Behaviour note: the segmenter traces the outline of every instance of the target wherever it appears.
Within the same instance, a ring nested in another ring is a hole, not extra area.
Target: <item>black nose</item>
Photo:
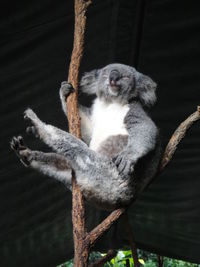
[[[119,71],[115,70],[113,70],[110,72],[109,79],[111,85],[116,85],[116,83],[120,78],[121,75],[120,75]]]

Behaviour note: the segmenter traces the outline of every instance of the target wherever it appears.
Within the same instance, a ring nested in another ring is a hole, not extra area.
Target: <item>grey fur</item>
[[[70,190],[71,188],[71,168],[66,159],[61,155],[54,153],[45,153],[38,151],[33,151],[28,148],[24,143],[23,138],[20,136],[16,137],[13,137],[10,144],[12,149],[15,151],[17,155],[20,159],[24,166],[33,168],[38,170],[44,174],[52,177],[56,177],[59,181],[63,182]]]
[[[94,131],[94,125],[93,116],[97,102],[95,102],[90,109],[84,107],[80,107],[81,124],[83,138],[84,142],[78,139],[70,134],[55,127],[44,123],[37,116],[30,108],[25,111],[25,118],[31,120],[32,126],[27,129],[53,149],[57,153],[45,153],[37,151],[32,151],[24,145],[22,137],[14,138],[11,142],[11,147],[17,154],[20,159],[24,164],[51,176],[65,183],[69,189],[71,186],[70,176],[71,172],[70,165],[76,173],[76,178],[86,200],[95,205],[104,209],[113,209],[120,206],[125,206],[131,203],[150,181],[156,172],[160,157],[159,133],[157,128],[154,123],[144,109],[144,107],[148,108],[154,104],[156,100],[155,90],[156,86],[152,79],[138,72],[132,67],[120,64],[111,64],[101,69],[93,71],[85,74],[81,80],[80,85],[81,90],[88,94],[96,94],[97,98],[109,108],[113,103],[118,103],[120,107],[128,107],[123,122],[127,134],[122,134],[117,132],[112,135],[106,137],[99,145],[95,151],[90,148]],[[60,96],[63,109],[66,115],[65,106],[66,97],[74,90],[69,83],[65,82],[61,84]]]
[[[140,101],[143,106],[150,107],[154,105],[156,101],[156,95],[155,93],[157,85],[151,78],[143,74],[138,72],[135,68],[125,65],[116,63],[114,64],[110,64],[99,70],[94,70],[90,72],[85,73],[80,82],[81,90],[82,91],[88,94],[96,94],[98,97],[103,98],[107,101],[119,101],[123,103],[127,103],[131,102],[135,99]],[[118,82],[118,84],[122,90],[121,90],[119,95],[116,96],[109,93],[109,86],[107,82],[109,75],[112,70],[117,70],[121,73],[121,78]]]

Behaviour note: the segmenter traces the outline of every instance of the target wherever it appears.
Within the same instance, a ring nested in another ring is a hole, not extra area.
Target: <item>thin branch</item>
[[[89,265],[89,267],[100,267],[104,265],[104,264],[112,259],[117,255],[117,251],[112,249],[110,249],[105,256],[101,258],[95,262]]]
[[[105,231],[109,230],[112,225],[116,222],[125,211],[124,207],[119,209],[115,210],[102,222],[89,233],[88,234],[86,238],[87,239],[89,239],[90,245],[90,246],[94,246],[94,245],[96,242],[102,235]]]
[[[140,265],[139,261],[138,260],[137,248],[135,244],[132,230],[130,225],[129,222],[127,213],[125,212],[123,216],[125,227],[126,230],[128,235],[130,246],[132,252],[132,256],[134,261],[134,267],[139,267]]]
[[[169,141],[162,158],[158,174],[163,171],[168,164],[171,160],[176,150],[178,145],[185,135],[187,130],[192,126],[194,122],[198,121],[200,118],[200,106],[198,106],[197,109],[197,111],[192,114],[184,121],[180,124],[180,125],[175,131]]]
[[[130,263],[129,259],[126,259],[126,267],[130,267]],[[135,262],[133,263],[135,264]],[[134,265],[134,266],[135,266],[136,265]]]
[[[163,256],[157,255],[158,263],[158,267],[163,267],[164,260]]]

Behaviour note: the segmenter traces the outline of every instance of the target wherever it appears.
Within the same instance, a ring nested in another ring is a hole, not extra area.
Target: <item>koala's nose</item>
[[[116,85],[118,80],[120,79],[120,75],[119,71],[115,70],[113,70],[110,72],[109,79],[110,85]]]

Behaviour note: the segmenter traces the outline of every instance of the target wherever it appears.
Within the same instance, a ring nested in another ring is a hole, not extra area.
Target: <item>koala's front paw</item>
[[[19,137],[13,137],[10,143],[11,148],[16,154],[19,158],[22,163],[27,167],[29,166],[32,160],[31,153],[31,152],[25,145],[22,136],[17,136]]]
[[[63,81],[61,84],[60,92],[60,96],[62,99],[63,97],[65,101],[69,95],[74,92],[75,92],[75,90],[72,85],[68,82],[67,81]]]
[[[126,154],[122,153],[113,158],[113,161],[117,167],[117,168],[119,172],[119,174],[121,174],[126,177],[127,176],[133,173],[134,169],[134,165],[135,165],[133,161],[129,159],[129,158]]]

